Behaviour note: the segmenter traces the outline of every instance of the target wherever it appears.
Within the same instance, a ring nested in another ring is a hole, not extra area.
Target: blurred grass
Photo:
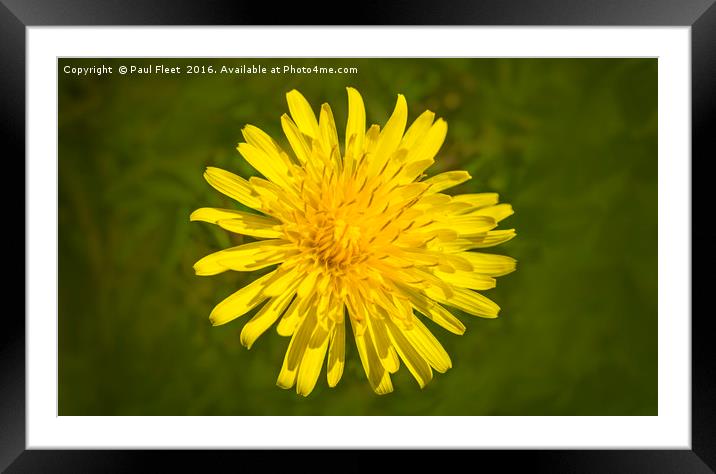
[[[653,59],[511,59],[125,60],[59,59],[59,415],[657,415],[657,61]],[[238,241],[212,225],[188,222],[189,213],[197,207],[236,205],[207,185],[201,176],[206,166],[219,166],[249,177],[253,172],[235,151],[243,124],[253,123],[283,141],[278,117],[287,110],[283,94],[294,87],[302,91],[315,108],[330,101],[340,129],[346,118],[345,85],[355,85],[364,96],[369,123],[385,123],[398,93],[407,95],[411,120],[427,107],[446,119],[450,130],[432,173],[455,168],[468,170],[474,178],[454,192],[497,192],[517,210],[504,224],[517,229],[518,238],[493,250],[519,259],[518,271],[498,280],[498,287],[485,293],[503,307],[500,319],[488,320],[461,315],[469,330],[460,338],[428,322],[453,359],[453,370],[438,375],[422,392],[403,366],[394,377],[395,393],[376,397],[369,388],[352,341],[347,342],[347,369],[337,389],[327,389],[324,371],[314,392],[306,399],[274,386],[288,341],[270,330],[248,351],[240,345],[238,336],[247,316],[225,326],[211,327],[207,318],[214,305],[255,276],[231,272],[213,277],[195,277],[191,265],[202,256]],[[359,74],[339,76],[295,75],[72,76],[61,73],[63,65],[132,64],[230,64],[358,66]]]

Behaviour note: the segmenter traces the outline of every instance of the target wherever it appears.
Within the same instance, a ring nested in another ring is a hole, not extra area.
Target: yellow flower
[[[360,359],[373,391],[382,395],[393,390],[390,375],[398,370],[401,359],[422,388],[431,380],[433,369],[442,373],[453,366],[449,356],[416,312],[455,334],[463,334],[466,326],[442,305],[484,318],[496,318],[500,307],[476,291],[495,287],[495,278],[515,270],[514,258],[471,251],[503,243],[516,235],[514,229],[494,230],[499,222],[514,212],[509,204],[499,204],[496,193],[448,195],[441,192],[471,178],[466,171],[451,171],[424,178],[446,136],[447,123],[426,110],[405,131],[408,113],[405,98],[399,94],[395,109],[382,130],[376,124],[367,129],[363,100],[357,90],[347,87],[349,111],[345,133],[345,148],[341,147],[331,108],[323,103],[318,120],[304,96],[294,89],[286,95],[290,114],[281,116],[281,125],[293,152],[290,156],[270,136],[251,124],[242,130],[245,142],[238,145],[239,154],[267,179],[252,176],[248,181],[227,171],[209,166],[203,176],[213,188],[260,213],[250,213],[229,209],[201,208],[192,213],[191,219],[216,224],[229,231],[253,237],[255,241],[210,254],[193,265],[197,275],[214,275],[228,270],[251,271],[279,265],[218,304],[209,315],[213,326],[227,323],[264,303],[252,319],[244,325],[239,339],[248,348],[278,319],[277,332],[291,338],[276,385],[287,389],[296,385],[297,393],[306,396],[314,389],[327,353],[327,383],[332,388],[339,382],[344,368],[346,324],[350,324]]]

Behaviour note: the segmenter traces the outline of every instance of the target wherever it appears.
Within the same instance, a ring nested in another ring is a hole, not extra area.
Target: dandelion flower
[[[366,117],[362,98],[356,89],[348,88],[348,115],[343,146],[329,104],[322,104],[318,118],[303,95],[294,89],[286,94],[290,115],[281,116],[281,125],[293,153],[287,153],[274,139],[252,124],[242,130],[245,141],[237,146],[239,154],[264,177],[245,178],[210,166],[203,175],[212,187],[257,212],[202,207],[191,214],[191,220],[213,223],[230,232],[252,237],[254,241],[213,253],[194,264],[196,275],[214,275],[229,270],[246,272],[276,267],[226,298],[210,312],[212,325],[223,325],[262,305],[241,331],[240,342],[248,348],[278,320],[277,333],[291,338],[276,384],[285,389],[295,386],[297,393],[306,397],[315,387],[325,359],[328,386],[335,387],[341,378],[345,361],[346,331],[351,331],[370,386],[378,395],[393,391],[390,375],[398,370],[401,360],[422,388],[432,379],[433,370],[442,373],[453,366],[448,354],[424,323],[424,317],[453,333],[464,334],[465,326],[447,307],[480,317],[495,318],[500,307],[476,291],[495,287],[495,278],[515,270],[514,258],[473,251],[503,243],[516,235],[514,229],[494,230],[499,222],[514,212],[509,204],[498,204],[497,193],[449,195],[443,192],[472,178],[466,171],[449,171],[427,178],[425,174],[446,138],[447,123],[426,110],[406,129],[408,112],[405,97],[398,95],[395,109],[383,128],[372,124],[366,131]]]

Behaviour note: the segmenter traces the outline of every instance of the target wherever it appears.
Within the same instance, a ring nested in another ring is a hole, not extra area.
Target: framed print
[[[209,450],[284,449],[461,449],[510,466],[523,461],[546,471],[711,472],[714,468],[713,357],[705,318],[692,311],[691,210],[691,155],[705,155],[713,98],[715,9],[710,2],[625,2],[608,9],[586,2],[458,5],[454,8],[430,5],[400,17],[389,6],[370,22],[359,13],[348,26],[324,19],[300,25],[285,11],[269,26],[261,26],[265,13],[235,5],[116,8],[5,2],[2,8],[4,129],[25,174],[25,321],[9,321],[3,343],[2,467],[10,471],[69,470],[78,462],[97,470],[169,453],[136,450],[196,449],[200,458]]]

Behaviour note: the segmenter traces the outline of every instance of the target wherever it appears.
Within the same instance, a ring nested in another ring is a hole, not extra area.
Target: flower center
[[[360,227],[341,218],[336,218],[331,215],[317,220],[315,227],[308,240],[314,256],[318,263],[322,266],[344,268],[358,261],[362,255],[361,232]]]

